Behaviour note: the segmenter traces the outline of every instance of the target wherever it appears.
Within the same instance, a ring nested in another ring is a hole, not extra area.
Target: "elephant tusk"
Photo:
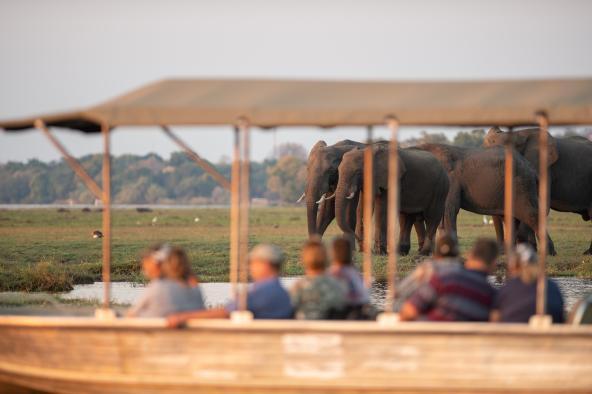
[[[325,198],[325,200],[330,200],[334,198],[335,198],[335,193],[334,193],[328,197]]]
[[[324,194],[323,194],[320,199],[315,203],[319,204],[322,204],[326,199]]]
[[[302,202],[305,197],[306,193],[303,193],[300,198],[295,202],[298,203]]]
[[[346,196],[347,197],[345,198],[350,200],[354,198],[355,194],[355,192],[351,192],[350,195]]]

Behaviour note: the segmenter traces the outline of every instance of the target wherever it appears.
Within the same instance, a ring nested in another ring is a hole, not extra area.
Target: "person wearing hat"
[[[254,283],[248,292],[246,309],[250,311],[255,319],[290,319],[294,315],[289,294],[280,283],[279,276],[284,258],[284,254],[277,246],[265,244],[255,246],[249,255],[249,272]],[[232,301],[225,306],[211,309],[172,314],[166,318],[169,327],[179,327],[188,320],[193,319],[218,318],[228,318],[232,312],[238,309],[237,301]]]
[[[397,286],[396,298],[393,304],[393,310],[398,313],[402,306],[422,284],[429,282],[429,281],[436,270],[440,271],[444,271],[462,268],[462,263],[459,256],[459,249],[457,239],[453,234],[447,233],[443,233],[437,239],[433,257],[424,261]]]
[[[529,244],[518,244],[509,260],[508,267],[509,278],[499,291],[494,304],[494,309],[491,314],[491,321],[498,322],[528,322],[531,316],[536,313],[536,292],[539,269],[537,254]],[[546,306],[547,314],[551,315],[554,323],[564,323],[564,301],[558,286],[552,279],[546,279],[546,287],[547,299]]]

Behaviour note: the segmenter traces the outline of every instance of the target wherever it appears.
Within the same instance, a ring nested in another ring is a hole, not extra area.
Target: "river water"
[[[587,294],[592,293],[592,280],[586,279],[560,277],[562,278],[553,278],[557,283],[560,288],[565,300],[566,306],[566,310],[569,311],[575,302]],[[231,288],[230,283],[224,282],[218,282],[216,283],[201,283],[200,287],[204,296],[206,304],[211,307],[223,305],[230,300]],[[114,282],[112,285],[112,301],[121,304],[133,304],[136,299],[141,295],[144,285],[131,282]],[[72,299],[100,300],[103,294],[103,282],[96,282],[91,284],[76,285],[71,292],[63,294],[63,298]],[[378,309],[382,309],[384,303],[386,292],[386,286],[382,283],[375,283],[371,290],[371,298],[372,302]],[[281,278],[283,285],[287,288],[291,287],[298,277]],[[490,280],[494,286],[500,286],[495,282],[495,278],[491,276]]]

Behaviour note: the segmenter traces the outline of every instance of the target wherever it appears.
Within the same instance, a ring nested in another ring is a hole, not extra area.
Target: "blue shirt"
[[[255,282],[247,294],[247,309],[252,312],[255,319],[291,319],[293,316],[293,310],[290,297],[288,293],[281,284],[278,277],[271,279]],[[230,312],[237,310],[237,303],[233,301],[226,305],[226,310]]]
[[[536,280],[532,283],[528,284],[524,283],[520,278],[513,278],[508,280],[505,284],[499,291],[495,301],[494,309],[499,310],[502,322],[528,322],[531,316],[536,313],[536,290],[537,284]],[[546,285],[547,299],[547,314],[551,315],[554,323],[564,323],[564,305],[561,293],[557,285],[554,281],[547,279]]]

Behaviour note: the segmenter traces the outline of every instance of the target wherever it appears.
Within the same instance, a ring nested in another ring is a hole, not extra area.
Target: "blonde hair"
[[[191,266],[186,252],[181,247],[171,247],[171,249],[167,259],[162,262],[162,270],[164,278],[186,282],[192,275]]]

